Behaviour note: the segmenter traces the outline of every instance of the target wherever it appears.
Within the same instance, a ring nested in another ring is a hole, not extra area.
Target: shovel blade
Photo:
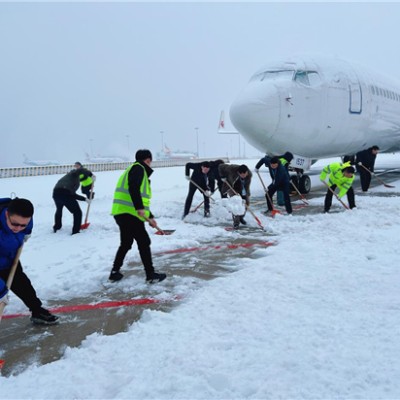
[[[157,231],[156,234],[159,235],[170,235],[174,233],[176,231],[174,230],[160,230],[162,231]]]
[[[90,223],[88,222],[85,223],[81,225],[81,230],[87,229],[89,227]]]

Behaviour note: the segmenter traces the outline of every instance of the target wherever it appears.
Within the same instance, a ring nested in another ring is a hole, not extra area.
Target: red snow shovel
[[[378,181],[386,187],[389,188],[395,188],[395,186],[388,184],[378,177],[375,173],[371,171],[367,168],[366,168],[361,162],[357,164],[362,167],[364,169],[371,174],[371,176],[375,177]]]
[[[278,214],[282,214],[281,213],[279,210],[275,209],[271,198],[269,195],[268,191],[262,178],[258,170],[257,169],[257,174],[261,182],[265,192],[265,194],[269,201],[272,207],[271,214],[273,217]]]
[[[164,230],[160,228],[156,225],[154,228],[157,230],[156,234],[159,235],[170,235],[174,233],[176,231],[174,230]],[[145,217],[146,221],[150,223],[150,219]]]
[[[23,245],[21,245],[18,250],[14,259],[6,284],[7,288],[11,288],[14,277],[18,264],[20,256],[22,251]],[[4,309],[6,305],[3,301],[0,304],[0,321],[1,321],[4,310]],[[5,361],[1,359],[0,360],[0,370],[4,365]]]
[[[88,218],[90,207],[92,201],[93,193],[94,184],[92,183],[90,191],[89,198],[90,201],[87,207],[87,209],[85,218],[85,222],[82,224],[80,229],[86,229],[89,227],[90,223],[88,222]]]

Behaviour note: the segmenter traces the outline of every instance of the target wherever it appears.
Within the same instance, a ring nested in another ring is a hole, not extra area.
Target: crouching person
[[[10,289],[6,287],[6,282],[18,250],[28,238],[32,232],[34,207],[30,201],[26,199],[18,198],[12,199],[7,198],[5,199],[0,199],[0,302],[7,304],[9,289],[18,297],[22,300],[32,313],[31,320],[34,324],[52,325],[58,323],[58,317],[52,314],[42,306],[42,302],[37,296],[36,292],[27,276],[23,271],[21,263],[19,261],[16,270]]]
[[[244,201],[246,207],[250,205],[250,186],[252,175],[249,169],[246,165],[224,164],[220,164],[218,168],[221,179],[223,183],[222,190],[222,197],[224,198],[231,197],[238,194]],[[234,229],[238,229],[240,223],[246,226],[246,222],[244,218],[245,214],[245,208],[242,214],[236,214],[232,212]]]

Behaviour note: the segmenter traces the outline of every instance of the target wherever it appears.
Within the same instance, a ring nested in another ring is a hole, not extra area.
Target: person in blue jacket
[[[273,211],[273,206],[271,202],[273,196],[278,190],[282,191],[283,195],[286,212],[289,214],[292,214],[292,207],[290,199],[290,178],[289,174],[287,170],[278,157],[274,157],[270,158],[266,156],[257,163],[256,168],[257,171],[263,163],[268,167],[271,176],[272,182],[268,187],[266,195],[266,200],[268,208],[267,212]]]
[[[29,237],[32,231],[34,207],[29,200],[21,198],[9,199],[11,198],[0,199],[0,302],[7,304],[8,300],[8,293],[9,289],[18,297],[22,300],[32,313],[31,320],[34,324],[41,324],[52,325],[58,323],[58,317],[52,314],[42,306],[42,302],[37,296],[36,292],[27,276],[23,271],[20,261],[18,262],[15,274],[10,288],[7,288],[6,283],[18,250]]]

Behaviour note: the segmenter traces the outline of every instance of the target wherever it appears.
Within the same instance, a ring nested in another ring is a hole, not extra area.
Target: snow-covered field
[[[277,240],[277,246],[256,249],[253,258],[238,258],[233,251],[225,250],[232,272],[213,280],[194,285],[191,279],[179,276],[157,264],[156,268],[168,274],[167,281],[147,288],[153,297],[160,298],[178,294],[184,298],[172,312],[146,310],[139,321],[133,324],[128,331],[111,336],[92,334],[77,348],[67,348],[61,360],[44,365],[32,365],[18,375],[0,378],[0,398],[36,399],[100,399],[111,398],[144,399],[393,399],[400,398],[400,299],[399,247],[400,221],[399,204],[400,180],[392,190],[379,185],[370,190],[369,196],[356,196],[357,209],[346,211],[335,199],[331,214],[316,213],[268,218],[259,213],[265,206],[258,206],[256,213],[265,227],[265,238]],[[32,200],[35,206],[33,235],[24,248],[21,261],[43,302],[57,300],[60,306],[72,299],[98,292],[107,279],[119,241],[119,232],[110,212],[114,188],[121,171],[97,173],[96,194],[89,217],[90,227],[78,235],[71,236],[72,218],[68,211],[64,213],[62,230],[54,234],[52,228],[55,207],[51,197],[53,187],[60,176],[7,179],[0,179],[0,193],[5,198],[12,192]],[[161,228],[177,230],[172,236],[158,236],[150,229],[153,253],[179,248],[209,245],[218,240],[229,243],[235,233],[224,231],[223,224],[231,224],[231,217],[216,193],[211,218],[204,220],[201,212],[189,215],[186,222],[181,221],[188,184],[184,177],[184,167],[156,169],[152,177],[152,209]],[[146,287],[144,273],[139,273],[114,284],[132,299]],[[19,299],[12,295],[5,314],[27,311]],[[264,190],[255,175],[252,184],[252,197],[262,199]],[[377,167],[394,165],[395,157],[378,155]],[[323,196],[310,199],[311,206],[323,206]],[[139,260],[135,244],[126,261]],[[248,214],[245,219],[256,228],[256,221]],[[258,160],[245,160],[252,170]],[[196,194],[193,207],[201,202],[203,198]],[[326,164],[319,162],[313,167],[316,171]],[[262,175],[268,184],[268,173],[264,168]],[[318,175],[313,175],[313,184],[318,185]],[[380,195],[393,192],[393,196]]]

